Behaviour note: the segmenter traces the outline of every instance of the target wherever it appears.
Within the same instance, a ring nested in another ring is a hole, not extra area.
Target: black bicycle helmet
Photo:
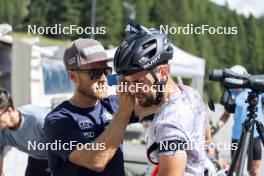
[[[151,74],[155,81],[154,83],[158,88],[158,92],[156,96],[154,104],[157,105],[162,101],[163,95],[163,90],[164,86],[167,82],[167,80],[161,82],[157,77],[155,71],[154,73],[154,68],[161,64],[167,64],[169,60],[173,58],[173,49],[168,39],[166,34],[160,32],[154,29],[142,29],[142,27],[135,22],[129,22],[127,28],[127,35],[126,33],[127,38],[123,41],[116,51],[114,58],[114,66],[115,70],[119,75],[126,76],[145,70],[149,70]]]
[[[142,30],[135,33],[130,36],[123,41],[117,49],[114,58],[114,66],[115,70],[119,75],[126,76],[145,70],[150,70],[161,64],[168,63],[168,60],[172,59],[173,55],[173,49],[168,39],[166,34],[160,32],[154,29],[150,29],[148,30]]]

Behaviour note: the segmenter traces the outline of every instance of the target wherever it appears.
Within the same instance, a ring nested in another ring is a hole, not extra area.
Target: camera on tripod
[[[209,71],[209,80],[213,81],[217,81],[221,83],[224,87],[228,89],[247,88],[251,90],[248,94],[247,101],[248,105],[247,112],[248,110],[247,118],[243,124],[243,129],[242,133],[238,142],[238,149],[235,151],[230,168],[228,172],[228,176],[232,176],[235,170],[236,165],[238,162],[238,166],[237,170],[236,175],[241,176],[243,175],[243,170],[245,162],[246,155],[248,155],[248,165],[247,169],[251,174],[252,170],[253,150],[253,141],[254,127],[256,126],[257,131],[261,139],[263,146],[264,144],[264,126],[260,121],[256,120],[258,108],[257,107],[259,99],[259,95],[264,92],[264,75],[238,74],[229,69],[223,69],[221,70],[215,69]],[[211,108],[209,102],[209,106],[211,110]]]
[[[213,81],[217,81],[221,83],[224,87],[229,88],[248,88],[256,92],[264,92],[264,75],[254,75],[246,74],[240,75],[233,72],[232,70],[228,69],[212,69],[214,70],[209,70],[209,80]]]

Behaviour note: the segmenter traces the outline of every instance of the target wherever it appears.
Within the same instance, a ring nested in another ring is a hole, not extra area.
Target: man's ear
[[[158,69],[160,70],[158,70],[161,77],[161,81],[162,79],[163,81],[168,79],[168,73],[169,75],[168,68],[166,65],[161,65],[161,67],[160,65]]]

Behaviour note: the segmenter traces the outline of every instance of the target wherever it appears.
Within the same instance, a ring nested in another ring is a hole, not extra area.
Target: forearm
[[[95,143],[104,143],[105,145],[105,150],[99,150],[91,152],[87,155],[89,161],[91,155],[93,159],[93,162],[97,163],[101,163],[102,165],[106,165],[111,159],[113,157],[122,141],[124,136],[125,130],[128,124],[130,115],[131,113],[119,111],[115,116],[110,124],[106,129],[94,142]]]
[[[93,143],[102,144],[106,145],[104,150],[88,150],[84,148],[81,150],[76,150],[71,153],[69,157],[69,160],[76,164],[86,167],[99,172],[104,170],[104,169],[108,162],[109,162],[116,152],[121,142],[122,142],[126,127],[129,121],[129,119],[131,112],[126,112],[122,110],[124,108],[120,108],[120,110],[113,116],[115,116],[109,125],[99,137],[92,142]]]
[[[163,176],[180,176],[184,175],[184,173],[187,161],[187,154],[185,153],[181,153],[183,154],[176,154],[173,156],[167,156],[159,157],[159,170],[158,175]]]
[[[220,128],[222,128],[228,119],[230,115],[231,114],[227,111],[225,111],[217,122],[218,123],[213,124],[211,127],[211,131],[212,135],[216,134]]]
[[[211,126],[209,125],[206,129],[205,141],[208,146],[212,141],[211,130]]]
[[[145,108],[140,106],[140,105],[137,104],[135,107],[135,114],[136,116],[141,118],[153,114],[156,112],[157,107],[158,106],[154,105],[150,107]]]
[[[119,108],[117,112],[111,122],[108,126],[92,143],[98,144],[104,144],[104,148],[100,150],[89,150],[84,147],[81,151],[76,149],[70,153],[68,159],[75,164],[85,167],[98,172],[102,172],[115,154],[119,147],[123,139],[126,127],[128,125],[132,111],[134,110],[135,102],[135,97],[129,92],[118,92],[117,90],[117,94],[119,101]],[[118,80],[118,85],[123,85],[125,81],[123,77]]]
[[[228,119],[230,115],[230,113],[226,111],[225,111],[221,117],[218,122],[218,125],[221,127],[225,124]]]

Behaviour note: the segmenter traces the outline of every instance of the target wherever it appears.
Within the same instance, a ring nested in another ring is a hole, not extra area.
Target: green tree
[[[238,34],[227,34],[229,35],[225,35],[226,49],[226,60],[228,60],[227,65],[229,67],[230,67],[235,64],[242,64],[242,58],[240,54],[241,48],[241,42],[240,44],[241,39],[243,40],[244,39],[239,37],[241,37],[242,36]],[[240,24],[235,23],[237,22],[235,16],[236,18],[236,14],[232,14],[228,19],[227,17],[226,27],[230,28],[229,29],[228,32],[230,32],[232,27],[236,27]],[[235,46],[234,44],[235,42]],[[237,30],[238,32],[238,29]]]
[[[184,25],[192,22],[193,21],[192,19],[193,15],[191,10],[190,8],[189,1],[183,0],[174,0],[172,4],[171,5],[174,9],[174,14],[175,14],[174,18],[179,24]]]
[[[241,60],[237,61],[237,64],[243,64],[244,59],[247,54],[247,42],[246,35],[247,37],[245,26],[243,20],[243,16],[239,15],[235,15],[234,17],[235,17],[236,24],[238,32],[238,34],[234,36],[238,38],[237,39],[236,42],[235,42],[239,49],[240,59]]]
[[[102,26],[106,27],[106,34],[104,35],[100,35],[96,36],[99,40],[103,42],[103,43],[107,48],[110,44],[115,46],[120,42],[121,38],[121,34],[124,30],[124,25],[126,24],[122,24],[123,18],[123,14],[124,14],[121,0],[97,0],[96,7],[96,26]]]
[[[176,2],[173,0],[167,0],[162,2],[158,0],[154,0],[153,5],[153,6],[150,11],[150,20],[154,22],[155,22],[156,27],[159,27],[159,25],[169,25],[174,21],[175,17],[175,7],[173,4]]]
[[[253,73],[254,74],[259,74],[264,70],[263,67],[264,62],[263,53],[263,44],[262,42],[260,29],[258,28],[256,18],[251,15],[250,15],[247,21],[246,20],[247,38],[247,44],[248,52],[246,57],[244,63],[252,63],[250,64],[249,65],[249,71]]]
[[[61,25],[62,27],[66,26],[75,25],[79,26],[80,24],[81,15],[80,14],[80,10],[79,10],[82,5],[77,1],[73,2],[69,0],[33,0],[31,4],[29,8],[30,8],[30,18],[28,23],[31,24],[41,26],[53,26],[56,24]],[[79,36],[76,34],[68,35],[60,34],[54,35],[56,34],[47,34],[47,36],[55,38],[73,38]],[[53,5],[56,4],[56,6]]]
[[[206,12],[208,4],[208,0],[189,0],[190,7],[190,11],[191,10],[193,14],[192,19],[192,23],[197,24],[195,25],[199,24],[202,25],[200,24],[205,24],[206,20],[207,22],[207,16],[210,15]],[[211,5],[212,7],[212,4]]]
[[[14,29],[21,29],[22,23],[24,19],[28,14],[27,5],[27,1],[25,0],[1,0],[0,3],[0,21],[8,23],[13,26]]]
[[[263,31],[264,27],[264,15],[258,19],[258,27],[260,30],[259,29],[260,32],[262,44],[262,51],[264,55],[263,47],[264,49],[264,29]],[[264,72],[264,66],[263,66],[261,72],[259,73],[263,74]],[[262,57],[263,64],[264,64],[264,58]]]
[[[147,27],[154,27],[153,21],[152,23],[150,20],[150,13],[152,6],[153,8],[154,0],[144,0],[146,1],[138,0],[128,0],[130,1],[125,1],[129,3],[129,5],[133,6],[133,7],[135,11],[135,20],[140,24],[142,24]],[[126,20],[127,22],[127,19]]]
[[[4,0],[0,0],[0,23],[4,23],[5,21],[5,9]]]
[[[46,18],[50,15],[51,16],[50,12],[52,11],[52,4],[50,0],[32,0],[31,4],[29,6],[29,17],[27,23],[29,24],[33,24],[41,26],[50,26],[48,25],[52,23]]]

